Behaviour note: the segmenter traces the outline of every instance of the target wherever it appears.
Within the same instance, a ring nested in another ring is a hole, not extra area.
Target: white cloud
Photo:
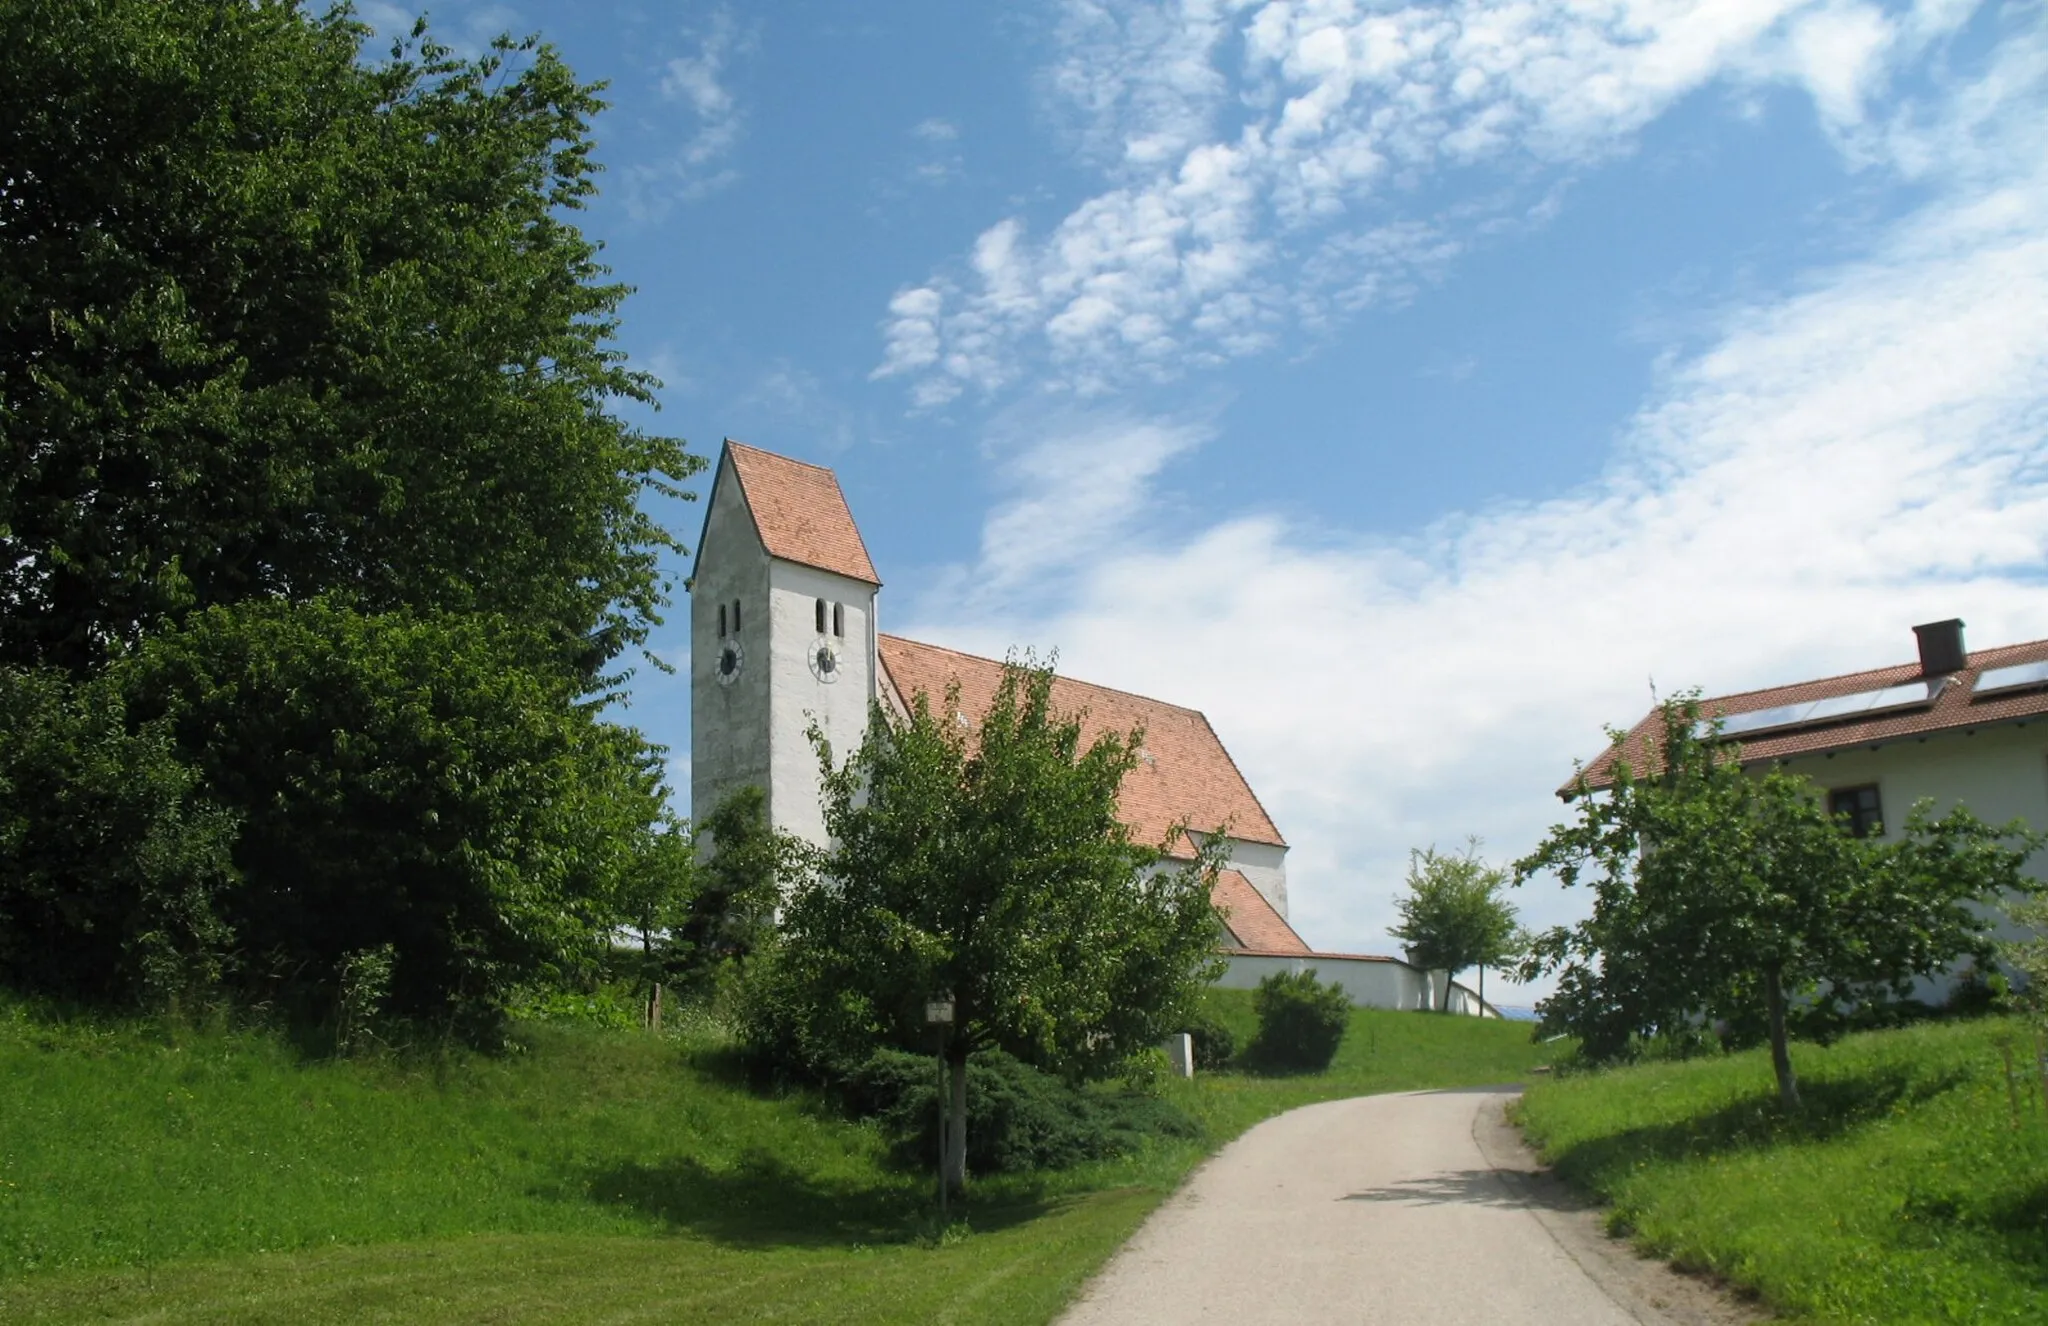
[[[671,147],[656,160],[626,170],[628,210],[638,219],[657,217],[678,201],[694,201],[732,183],[738,175],[726,162],[740,139],[744,119],[727,81],[731,62],[751,49],[751,40],[740,31],[728,10],[715,10],[705,31],[688,35],[694,51],[665,62],[657,86],[663,100],[682,106],[687,117]]]
[[[1008,471],[1022,489],[987,522],[981,564],[920,606],[913,632],[996,655],[1017,642],[1056,647],[1071,673],[1206,709],[1290,840],[1295,919],[1315,944],[1382,952],[1408,847],[1482,835],[1500,857],[1525,852],[1559,812],[1551,790],[1601,748],[1603,724],[1631,722],[1650,706],[1649,684],[1726,691],[1910,659],[1912,623],[1962,615],[1979,646],[2048,636],[2048,164],[2037,139],[2005,161],[2005,178],[1955,186],[1854,261],[1726,316],[1709,349],[1666,369],[1599,480],[1556,500],[1454,514],[1404,539],[1346,539],[1263,512],[1227,513],[1178,538],[1164,538],[1145,491],[1201,431],[1113,418],[1093,438],[1073,419]],[[1912,130],[1930,160],[1943,145],[2023,140],[2040,120],[2042,51],[2016,48],[1989,78],[2005,91],[1998,109],[1968,93],[1952,118]],[[1055,581],[1026,613],[975,591],[1025,576]],[[1578,899],[1534,885],[1519,900],[1534,921],[1575,914]],[[1079,456],[1112,456],[1099,504],[1076,494]],[[1047,548],[1054,527],[1083,560]]]
[[[1105,173],[1107,185],[1038,237],[1013,216],[985,231],[972,260],[914,287],[941,300],[944,312],[908,323],[892,310],[879,376],[908,375],[921,406],[1004,385],[1030,370],[1085,394],[1267,349],[1284,329],[1401,296],[1486,223],[1527,203],[1496,171],[1487,198],[1459,200],[1443,217],[1406,214],[1414,182],[1482,161],[1538,183],[1627,149],[1642,126],[1702,87],[1793,85],[1810,93],[1828,130],[1860,159],[1886,145],[1867,113],[1871,96],[1969,16],[1970,6],[1938,2],[1895,14],[1852,0],[1476,0],[1404,7],[1355,0],[1182,0],[1181,4],[1071,0],[1061,32],[1066,48],[1046,82],[1074,119],[1078,150]],[[1432,238],[1426,254],[1383,242],[1421,227]],[[995,278],[980,257],[992,240],[1004,250]]]

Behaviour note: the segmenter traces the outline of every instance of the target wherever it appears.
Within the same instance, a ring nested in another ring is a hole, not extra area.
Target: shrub
[[[1200,1071],[1214,1071],[1228,1067],[1237,1052],[1236,1036],[1227,1025],[1209,1014],[1198,1014],[1185,1029],[1191,1037],[1196,1068]]]
[[[221,975],[232,939],[219,913],[237,883],[230,856],[236,828],[234,816],[200,796],[198,772],[179,760],[167,725],[161,722],[130,729],[122,696],[105,678],[76,684],[54,670],[0,668],[0,980],[37,993],[97,1001],[164,1005],[206,991]]]
[[[1200,1127],[1167,1102],[1140,1095],[1086,1089],[1070,1084],[999,1051],[986,1051],[968,1059],[968,1169],[981,1174],[1058,1168],[1129,1153],[1151,1137],[1194,1137]],[[876,1118],[896,1143],[897,1158],[904,1164],[931,1164],[936,1153],[938,1071],[933,1057],[883,1049],[857,1068],[840,1086],[841,1099],[852,1114]]]
[[[1350,1000],[1339,985],[1321,983],[1312,969],[1295,974],[1277,973],[1262,980],[1253,998],[1259,1027],[1245,1054],[1251,1066],[1270,1072],[1313,1072],[1328,1068],[1341,1041],[1350,1018]]]

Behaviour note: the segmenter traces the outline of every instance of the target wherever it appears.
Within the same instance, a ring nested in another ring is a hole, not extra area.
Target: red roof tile
[[[1201,712],[1061,676],[1054,679],[1053,704],[1063,713],[1082,713],[1084,742],[1104,732],[1123,733],[1142,724],[1144,741],[1139,765],[1127,776],[1120,793],[1120,810],[1135,839],[1154,846],[1163,842],[1169,826],[1185,818],[1196,832],[1208,832],[1225,825],[1236,839],[1285,846],[1285,842]],[[879,636],[879,648],[884,674],[902,702],[921,692],[937,703],[953,680],[960,682],[962,708],[971,715],[987,710],[1004,675],[1002,662],[888,635]],[[1175,852],[1187,854],[1185,842]]]
[[[1212,903],[1223,918],[1231,937],[1234,951],[1267,955],[1307,955],[1312,951],[1257,889],[1237,870],[1220,871],[1212,892]]]
[[[2048,659],[2048,639],[1970,652],[1966,668],[1954,674],[1933,705],[1923,709],[1883,714],[1864,719],[1763,732],[1739,739],[1741,758],[1747,764],[1882,744],[1936,733],[2048,716],[2048,686],[1973,699],[1974,684],[1983,671]],[[1702,702],[1703,715],[1729,716],[1909,683],[1923,676],[1918,661],[1864,672],[1711,698]],[[1587,786],[1597,789],[1611,786],[1617,764],[1624,759],[1637,774],[1654,773],[1661,764],[1659,711],[1651,710],[1618,745],[1611,746],[1583,770]],[[1559,789],[1559,796],[1571,796],[1578,782],[1575,777]]]
[[[877,586],[881,584],[833,471],[727,440],[725,445],[765,550],[773,557],[826,570]]]

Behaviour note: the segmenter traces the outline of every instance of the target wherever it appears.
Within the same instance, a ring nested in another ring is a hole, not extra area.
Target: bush
[[[1227,1025],[1209,1014],[1199,1014],[1185,1027],[1192,1041],[1195,1064],[1198,1071],[1215,1071],[1228,1067],[1237,1053],[1236,1036]]]
[[[1295,974],[1277,973],[1262,980],[1253,998],[1260,1027],[1246,1051],[1246,1059],[1253,1067],[1270,1072],[1315,1072],[1329,1067],[1350,1020],[1350,1000],[1339,985],[1320,983],[1312,969]]]
[[[32,992],[98,1002],[163,1005],[204,991],[220,977],[232,939],[219,913],[236,880],[230,857],[236,827],[234,817],[198,795],[198,773],[177,758],[167,725],[157,722],[131,732],[119,690],[103,679],[75,685],[55,670],[0,668],[0,980]]]
[[[969,1059],[967,1154],[969,1170],[980,1174],[1053,1169],[1129,1153],[1153,1136],[1187,1138],[1199,1135],[1199,1126],[1166,1102],[1146,1096],[1087,1089],[1072,1085],[1001,1052],[988,1050]],[[840,1086],[841,1099],[853,1115],[876,1118],[895,1141],[898,1160],[908,1165],[932,1164],[937,1148],[937,1068],[933,1057],[883,1049],[857,1068]]]

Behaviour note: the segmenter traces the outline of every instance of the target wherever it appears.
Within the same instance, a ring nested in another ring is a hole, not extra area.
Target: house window
[[[727,611],[725,603],[720,603],[718,610],[718,634],[721,639],[725,638],[727,634]]]
[[[827,609],[825,600],[820,598],[815,601],[815,629],[817,634],[822,635],[826,632]]]
[[[739,599],[732,602],[732,624],[734,634],[738,634],[741,628],[741,608]]]
[[[833,634],[838,637],[843,638],[845,634],[843,604],[834,602],[832,610],[832,618]]]
[[[1829,792],[1828,806],[1831,816],[1842,822],[1855,837],[1881,836],[1884,831],[1879,789],[1875,783],[1859,786],[1835,789]]]

